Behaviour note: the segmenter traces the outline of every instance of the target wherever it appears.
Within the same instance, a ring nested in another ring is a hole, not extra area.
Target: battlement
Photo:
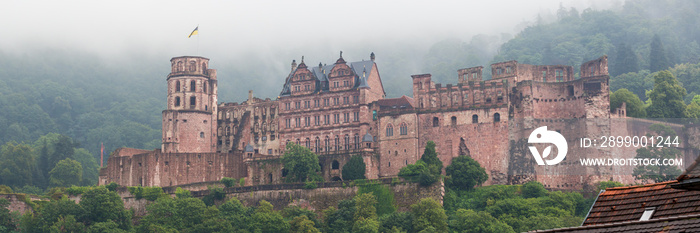
[[[194,75],[207,77],[212,79],[216,79],[216,70],[212,69],[208,69],[209,65],[209,59],[207,58],[196,56],[182,56],[180,57],[175,57],[171,59],[171,72],[168,76],[168,79],[172,77],[187,75]]]

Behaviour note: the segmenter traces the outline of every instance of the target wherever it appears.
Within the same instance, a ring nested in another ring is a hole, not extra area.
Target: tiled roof
[[[398,98],[382,99],[378,100],[377,103],[380,107],[381,108],[402,108],[407,109],[405,108],[412,109],[413,107],[414,99],[410,97],[403,95],[404,96]]]
[[[547,233],[574,232],[579,233],[628,232],[650,233],[673,232],[700,232],[700,215],[687,215],[685,216],[681,216],[649,220],[647,221],[630,221],[614,223],[610,223],[595,225],[545,230],[530,231],[530,232]]]
[[[671,185],[679,182],[674,180],[665,182],[638,186],[620,187],[607,189],[599,195],[583,225],[591,225],[613,223],[629,221],[638,221],[644,212],[645,208],[652,207],[656,208],[650,219],[655,219],[700,214],[700,191],[694,191],[672,188]]]

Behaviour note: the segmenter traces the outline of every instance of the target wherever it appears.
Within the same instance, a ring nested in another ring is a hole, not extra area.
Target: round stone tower
[[[215,136],[217,109],[217,85],[216,70],[209,68],[209,58],[193,56],[183,56],[171,58],[171,72],[167,77],[167,108],[162,113],[162,152],[167,153],[203,153],[216,151],[216,134]]]

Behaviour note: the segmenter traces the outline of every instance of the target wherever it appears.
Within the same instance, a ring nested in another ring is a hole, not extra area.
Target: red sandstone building
[[[241,103],[217,103],[217,71],[208,68],[208,59],[200,57],[176,57],[171,60],[172,69],[167,78],[167,108],[163,112],[163,144],[161,149],[153,151],[119,149],[110,156],[107,166],[100,171],[100,184],[115,182],[121,185],[170,186],[219,180],[223,177],[245,178],[248,185],[282,182],[284,174],[280,160],[286,143],[295,143],[307,147],[319,155],[323,176],[326,180],[341,180],[341,169],[352,155],[362,155],[367,166],[366,178],[395,177],[401,168],[418,160],[427,141],[435,141],[440,159],[448,166],[454,156],[467,155],[478,161],[490,175],[487,184],[512,184],[536,179],[551,188],[574,189],[594,181],[611,179],[629,182],[628,178],[614,176],[603,171],[582,171],[581,176],[552,178],[536,165],[524,146],[523,135],[532,131],[538,124],[547,123],[564,129],[566,119],[601,119],[605,128],[611,125],[610,119],[618,116],[610,113],[607,62],[607,56],[583,64],[577,78],[572,67],[559,65],[543,66],[520,64],[514,61],[491,64],[492,79],[485,80],[482,75],[483,67],[462,69],[457,72],[458,83],[443,85],[433,82],[430,74],[412,75],[413,95],[387,100],[374,54],[367,61],[347,62],[341,56],[331,65],[307,65],[303,58],[298,65],[293,61],[290,73],[285,78],[280,95],[275,99],[256,99],[250,90],[247,100]],[[583,125],[573,130],[570,140],[574,140],[582,134],[602,130]]]

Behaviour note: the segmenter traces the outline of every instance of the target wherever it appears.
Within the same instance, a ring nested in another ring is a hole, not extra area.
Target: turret
[[[217,89],[216,70],[208,68],[209,59],[202,57],[185,56],[171,58],[171,72],[167,77],[167,108],[163,111],[162,150],[167,153],[182,152],[212,152],[216,150],[214,129],[216,128],[217,98]]]

